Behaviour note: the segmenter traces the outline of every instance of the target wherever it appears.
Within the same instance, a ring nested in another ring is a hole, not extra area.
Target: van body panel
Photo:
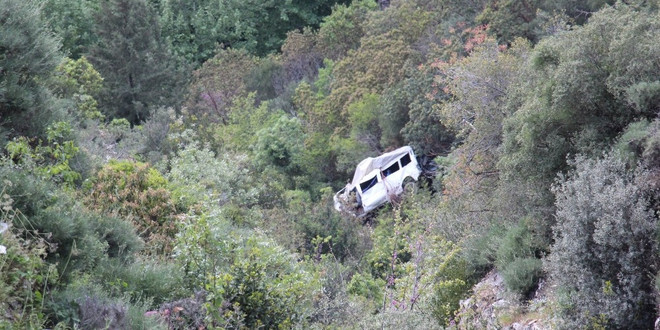
[[[411,147],[405,146],[377,157],[366,158],[357,165],[352,181],[334,195],[334,208],[341,212],[346,212],[354,216],[360,217],[398,196],[403,192],[403,183],[406,178],[410,177],[417,181],[421,173],[416,157]]]

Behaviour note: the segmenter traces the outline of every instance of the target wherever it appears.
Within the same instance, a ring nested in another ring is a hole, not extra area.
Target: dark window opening
[[[404,167],[410,163],[411,163],[411,161],[410,154],[405,154],[401,159],[401,163],[402,167]]]
[[[394,173],[400,169],[398,162],[396,162],[384,170],[383,171],[383,175],[386,177]]]
[[[375,185],[376,185],[377,181],[376,175],[370,179],[359,184],[361,188],[363,194],[364,193]]]

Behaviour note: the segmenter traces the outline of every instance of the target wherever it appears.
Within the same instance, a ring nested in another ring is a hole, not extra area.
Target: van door
[[[365,213],[370,211],[386,202],[387,192],[380,177],[380,170],[376,169],[365,176],[365,178],[359,185],[361,193],[362,199],[362,203]]]
[[[382,170],[384,184],[385,188],[389,191],[390,194],[399,195],[402,191],[401,185],[404,178],[403,175],[403,171],[401,170],[399,160],[397,159],[386,167]]]

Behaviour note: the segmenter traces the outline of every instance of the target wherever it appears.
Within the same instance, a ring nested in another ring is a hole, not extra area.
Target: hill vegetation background
[[[109,329],[302,328],[465,328],[469,316],[459,311],[461,301],[471,296],[473,286],[492,270],[499,272],[510,297],[526,307],[496,320],[501,328],[532,312],[548,328],[653,328],[658,308],[660,177],[660,19],[658,1],[428,0],[284,0],[0,0],[0,222],[10,225],[0,238],[7,252],[0,254],[0,328]],[[385,205],[366,220],[335,212],[331,196],[344,186],[359,161],[405,145],[436,161],[439,173],[394,205]],[[541,285],[545,289],[543,306],[527,306]]]

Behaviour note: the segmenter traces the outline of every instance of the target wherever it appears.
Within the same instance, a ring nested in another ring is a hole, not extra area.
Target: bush
[[[327,187],[321,190],[322,198],[318,201],[314,202],[310,199],[309,194],[303,191],[288,191],[287,197],[288,203],[284,207],[270,210],[266,226],[271,228],[275,239],[284,244],[296,235],[300,236],[299,243],[295,248],[299,252],[318,258],[322,254],[331,254],[339,260],[344,261],[350,258],[355,259],[360,259],[368,249],[366,240],[367,232],[355,219],[340,215],[333,207],[332,191]],[[324,242],[314,243],[316,238],[325,238]],[[286,230],[287,225],[292,228]]]
[[[11,228],[6,232],[0,235],[0,243],[7,248],[7,254],[0,254],[0,309],[3,313],[0,317],[0,328],[42,328],[45,320],[41,306],[45,295],[50,293],[44,290],[49,288],[58,277],[55,265],[49,265],[42,259],[45,255],[49,244],[42,238],[29,235],[27,239],[22,237],[23,231],[15,233]],[[3,203],[3,210],[0,210],[0,222],[10,222],[14,216],[21,216],[20,213],[16,214],[11,206]]]
[[[155,169],[144,163],[125,161],[111,161],[98,172],[88,195],[84,199],[87,205],[100,211],[125,217],[131,220],[136,230],[145,240],[151,253],[166,253],[171,251],[176,227],[175,222],[177,211],[169,192],[166,188],[167,182],[163,176]]]
[[[174,200],[182,208],[186,208],[196,204],[213,203],[221,206],[231,202],[241,206],[250,206],[258,204],[262,183],[257,184],[253,181],[252,174],[249,170],[249,161],[245,155],[226,153],[222,159],[217,158],[214,152],[193,142],[189,144],[181,150],[171,159],[170,164],[171,169],[167,176]]]
[[[614,328],[652,328],[655,315],[652,278],[646,274],[656,274],[659,259],[656,235],[658,221],[649,206],[648,196],[653,191],[644,189],[652,178],[649,172],[639,168],[634,171],[627,169],[624,163],[613,156],[607,154],[604,158],[595,160],[578,157],[571,163],[576,169],[567,177],[561,177],[553,189],[557,199],[557,224],[554,229],[555,242],[544,266],[559,289],[561,301],[561,326],[573,328],[586,327],[596,318],[604,322],[604,326]]]
[[[302,324],[309,318],[312,312],[312,300],[317,289],[318,281],[301,263],[297,262],[295,256],[260,234],[244,228],[236,228],[218,212],[192,217],[186,221],[179,235],[175,252],[186,273],[184,282],[193,290],[204,289],[207,293],[207,311],[212,325],[219,327],[289,327]]]
[[[351,294],[358,295],[366,298],[369,300],[374,301],[377,305],[383,301],[383,291],[386,285],[385,281],[381,279],[374,279],[370,274],[366,274],[356,273],[351,279],[347,286],[347,292]]]
[[[129,258],[135,252],[141,249],[142,244],[130,224],[119,218],[98,215],[87,210],[70,195],[56,187],[53,183],[45,181],[15,168],[7,166],[0,166],[0,180],[7,183],[5,193],[13,199],[13,208],[21,212],[23,216],[13,218],[12,222],[16,230],[23,230],[26,234],[41,238],[50,246],[46,251],[45,261],[57,265],[61,276],[60,280],[64,280],[77,271],[89,270],[102,260],[111,257]]]
[[[107,260],[94,269],[92,281],[98,283],[110,297],[119,297],[128,299],[133,304],[147,299],[156,305],[184,296],[189,292],[182,288],[183,272],[179,266],[171,262],[149,260],[141,258],[131,262],[116,260]]]
[[[503,278],[505,284],[509,290],[525,295],[529,294],[535,287],[541,274],[542,264],[541,260],[536,258],[540,248],[538,245],[541,240],[536,237],[530,230],[523,220],[518,225],[514,226],[507,231],[498,246],[495,263],[499,270]]]
[[[531,293],[537,287],[538,281],[542,273],[542,260],[534,257],[529,257],[525,258],[517,258],[513,260],[505,266],[500,269],[500,273],[507,288],[512,291],[525,295],[525,296]]]
[[[39,141],[37,145],[34,141],[25,137],[19,137],[8,143],[6,147],[10,159],[16,164],[24,168],[35,172],[44,178],[60,183],[71,186],[80,181],[81,175],[69,166],[69,162],[74,159],[79,160],[79,149],[73,140],[73,130],[71,126],[68,122],[57,122],[52,125],[47,127],[46,131],[47,135],[47,143]],[[31,144],[36,144],[33,148]]]
[[[53,323],[57,323],[57,328],[64,327],[90,329],[164,329],[159,320],[146,317],[145,313],[152,304],[151,299],[143,299],[132,302],[125,296],[113,297],[104,291],[103,287],[95,283],[89,275],[82,275],[70,284],[55,293],[45,306],[47,310],[53,319]]]

